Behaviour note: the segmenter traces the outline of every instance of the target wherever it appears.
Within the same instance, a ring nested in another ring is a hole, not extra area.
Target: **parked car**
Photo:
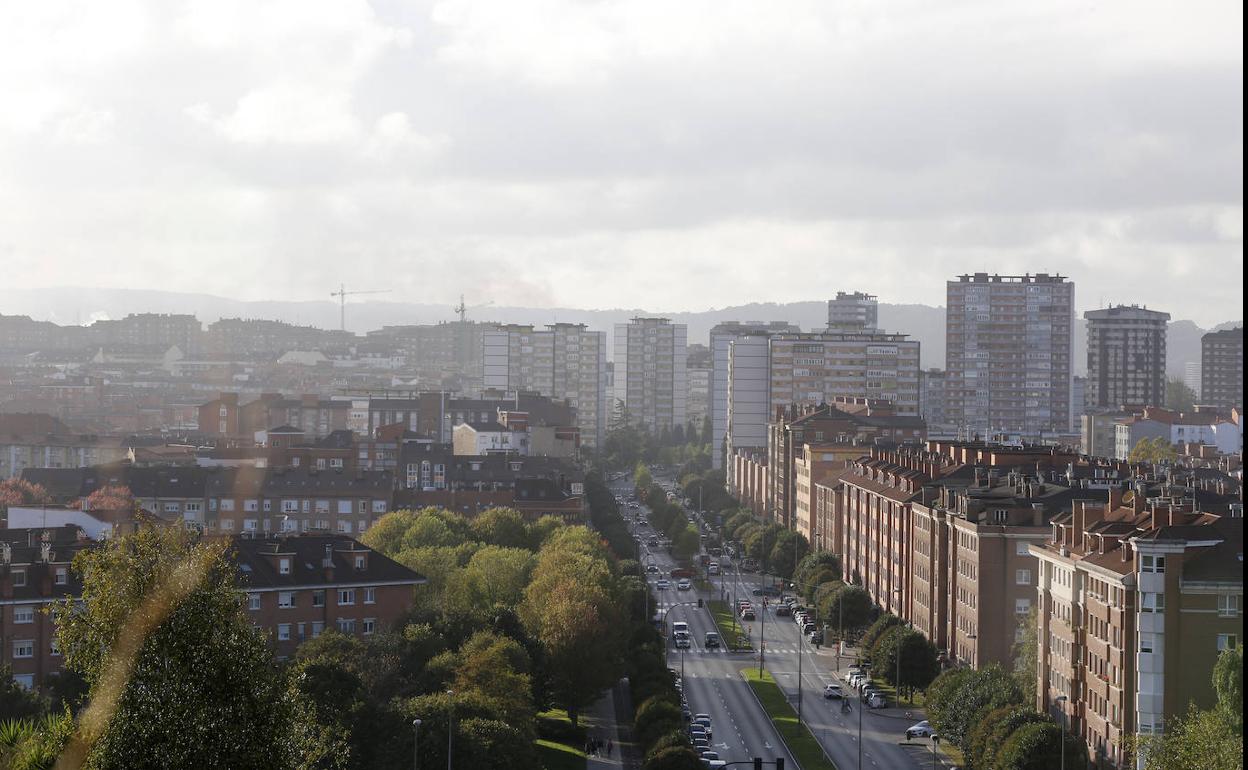
[[[752,621],[756,620],[756,615],[752,608],[747,608],[741,611],[741,616],[742,620],[747,621]]]
[[[702,751],[700,757],[709,767],[709,762],[716,760],[720,758],[718,753],[712,750]]]
[[[873,693],[866,701],[867,708],[878,709],[886,708],[888,704],[886,698],[880,693]]]
[[[828,684],[824,689],[824,697],[827,699],[839,699],[845,697],[840,686],[836,684]]]
[[[775,613],[777,617],[789,616],[791,613],[791,608],[787,605],[781,604],[776,607]]]
[[[801,626],[802,634],[807,636],[816,631],[817,627],[815,623],[808,621]]]
[[[815,631],[809,635],[809,643],[816,645],[822,645],[824,642],[824,636],[822,631]]]
[[[935,731],[926,719],[912,726],[906,730],[905,735],[907,739],[919,738],[921,737],[930,738],[935,735]]]

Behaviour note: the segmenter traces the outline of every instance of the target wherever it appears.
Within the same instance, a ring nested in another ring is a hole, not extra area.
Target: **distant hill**
[[[222,318],[266,318],[325,328],[339,327],[339,305],[327,297],[325,301],[241,301],[207,294],[179,293],[154,290],[86,288],[12,289],[0,287],[0,314],[17,314],[64,324],[85,324],[100,318],[120,318],[132,312],[192,313],[206,324]],[[786,321],[807,329],[820,329],[826,324],[826,304],[823,300],[791,303],[756,303],[698,312],[666,312],[637,309],[588,310],[571,308],[547,309],[493,306],[468,311],[473,320],[536,324],[563,322],[584,323],[593,329],[611,332],[614,324],[639,315],[662,315],[689,326],[689,341],[706,343],[710,328],[721,321]],[[942,306],[880,304],[880,324],[886,330],[909,334],[921,342],[923,367],[943,367],[945,352],[945,312]],[[440,305],[371,300],[347,303],[347,328],[359,333],[389,325],[437,323],[456,319],[451,303]],[[1200,360],[1200,336],[1208,331],[1187,320],[1174,320],[1169,327],[1167,366],[1170,375],[1181,376],[1186,362]],[[1086,361],[1086,325],[1082,319],[1076,319],[1074,337],[1075,371],[1082,374]],[[1214,329],[1242,325],[1242,321],[1227,321]]]

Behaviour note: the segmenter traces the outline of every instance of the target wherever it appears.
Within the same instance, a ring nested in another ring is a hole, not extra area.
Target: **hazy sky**
[[[76,285],[201,291],[248,299],[322,299],[333,286],[395,290],[392,298],[445,303],[460,295],[510,305],[699,309],[747,302],[822,299],[838,289],[872,290],[885,301],[944,304],[944,280],[963,271],[1059,271],[1075,278],[1080,309],[1106,302],[1142,302],[1206,324],[1241,317],[1243,265],[1243,2],[1067,2],[820,0],[805,2],[706,0],[364,2],[360,0],[49,0],[0,3],[0,281],[14,287]]]

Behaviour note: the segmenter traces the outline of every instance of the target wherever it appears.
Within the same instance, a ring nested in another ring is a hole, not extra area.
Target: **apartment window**
[[[25,570],[17,569],[12,572],[12,582],[15,587],[23,587],[27,585],[26,574]]]
[[[58,567],[55,571],[55,585],[67,585],[67,568],[63,567]]]
[[[227,519],[229,518],[220,520],[220,526],[223,531],[233,531],[235,523],[233,519]]]
[[[233,512],[235,509],[234,499],[230,498],[224,498],[220,500],[220,510],[223,512]]]
[[[291,628],[290,624],[279,624],[277,628],[277,637],[279,641],[288,641],[290,638],[290,634]]]
[[[355,593],[354,589],[340,589],[338,593],[338,605],[355,605]]]
[[[1239,610],[1239,596],[1231,594],[1218,595],[1218,615],[1222,617],[1233,617],[1237,615]]]
[[[286,513],[298,513],[298,500],[282,500],[282,511]]]
[[[1217,637],[1217,650],[1220,652],[1226,650],[1235,648],[1238,643],[1238,636],[1235,634],[1219,634]]]
[[[13,651],[12,657],[15,659],[25,659],[32,658],[34,653],[33,640],[14,640],[12,649]]]
[[[355,569],[361,571],[365,569],[365,556],[355,556]]]
[[[323,607],[325,604],[325,594],[324,590],[315,590],[312,594],[312,607]]]
[[[291,560],[288,558],[281,558],[279,561],[279,574],[291,574]]]
[[[59,642],[55,636],[50,640],[50,647],[49,651],[51,656],[58,657],[61,655],[60,647],[59,646]]]
[[[26,624],[34,622],[34,608],[26,606],[18,606],[14,608],[14,618],[13,622],[16,624]]]
[[[1016,614],[1021,615],[1027,614],[1030,610],[1031,604],[1031,600],[1026,598],[1016,599],[1015,610]]]
[[[363,515],[368,513],[368,500],[359,500],[358,503],[358,514]]]
[[[353,619],[339,618],[337,621],[337,628],[339,632],[346,634],[354,634],[356,629],[356,621]]]
[[[312,638],[318,638],[324,630],[324,621],[313,621],[311,625],[311,634]]]
[[[250,611],[257,611],[261,609],[261,595],[257,593],[248,594],[248,607]]]
[[[1161,574],[1165,572],[1165,556],[1141,555],[1140,560],[1140,572]]]
[[[1148,592],[1141,592],[1141,603],[1140,610],[1143,612],[1164,612],[1164,594]]]
[[[244,501],[244,505],[243,508],[245,512],[254,512],[258,511],[259,507],[259,501],[255,499],[249,499]]]
[[[272,512],[272,501],[267,499],[263,501],[263,512]]]
[[[341,534],[350,534],[352,531],[352,522],[345,520],[338,520],[338,532]]]
[[[372,618],[365,618],[362,622],[362,633],[365,635],[370,635],[374,633],[376,626],[376,619]]]
[[[375,593],[376,588],[368,587],[364,589],[365,598],[364,596],[364,604],[372,604],[376,602]]]
[[[372,503],[372,509],[373,513],[380,513],[384,514],[386,511],[386,500],[373,500]]]
[[[1016,585],[1031,585],[1031,569],[1018,569],[1016,572]]]
[[[1154,653],[1156,642],[1156,634],[1150,633],[1141,633],[1139,641],[1139,653]]]
[[[282,609],[289,609],[295,607],[295,592],[285,591],[279,593],[278,607]]]
[[[247,532],[255,532],[257,529],[258,519],[245,519],[243,529]]]
[[[343,460],[340,458],[331,458],[329,464],[331,468],[343,468]]]
[[[1030,555],[1029,548],[1029,542],[1024,540],[1016,541],[1016,555],[1021,555],[1025,556]]]
[[[1008,522],[1008,510],[1004,509],[997,509],[993,511],[994,522],[997,524],[1004,524]]]

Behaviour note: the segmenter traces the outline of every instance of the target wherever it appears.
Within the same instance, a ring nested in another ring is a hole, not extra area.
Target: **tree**
[[[1222,651],[1214,667],[1212,677],[1218,704],[1218,711],[1232,732],[1243,734],[1243,645],[1240,644]]]
[[[1190,412],[1196,403],[1197,395],[1180,377],[1167,380],[1165,394],[1165,408],[1180,412]]]
[[[933,644],[918,632],[900,625],[893,625],[878,637],[869,651],[873,672],[897,688],[899,696],[903,689],[911,691],[925,689],[936,678],[940,668],[938,652]],[[900,656],[900,669],[898,669],[898,656]]]
[[[683,561],[688,559],[699,550],[701,542],[699,533],[686,523],[672,540],[672,552],[676,558]]]
[[[669,747],[657,753],[643,765],[644,770],[702,770],[705,766],[691,748]]]
[[[929,718],[943,739],[952,743],[964,752],[968,751],[968,740],[971,728],[993,710],[1008,705],[1022,705],[1022,695],[1011,675],[996,664],[979,669],[952,669],[943,673],[934,680],[928,691],[927,703]]]
[[[841,575],[841,563],[838,556],[829,552],[813,552],[804,556],[797,565],[793,572],[792,580],[797,584],[800,591],[810,600],[814,600],[816,590],[821,584],[840,579]]]
[[[846,638],[850,637],[870,623],[875,615],[876,609],[868,592],[860,586],[841,584],[841,587],[830,594],[825,605],[819,607],[821,614],[831,626],[844,631]]]
[[[137,510],[137,504],[133,494],[127,486],[109,484],[95,490],[80,502],[83,510],[115,511],[128,511],[133,512]]]
[[[893,628],[903,625],[903,621],[898,617],[890,613],[884,613],[879,616],[864,633],[860,639],[859,644],[864,656],[868,656],[874,647],[876,642]]]
[[[477,515],[471,522],[471,530],[477,538],[491,545],[509,548],[527,548],[530,543],[524,520],[519,512],[510,508],[491,508]]]
[[[8,666],[0,666],[0,721],[17,720],[39,717],[48,709],[48,702],[35,691],[28,690],[15,681]]]
[[[1128,458],[1129,462],[1144,462],[1153,463],[1172,462],[1178,457],[1175,449],[1165,437],[1157,437],[1153,438],[1144,438],[1139,440],[1131,451]]]
[[[655,743],[663,736],[681,728],[683,724],[679,707],[669,699],[655,695],[639,705],[634,715],[634,731],[643,746],[649,746]]]
[[[1013,649],[1011,672],[1026,703],[1034,703],[1036,699],[1036,690],[1038,670],[1038,634],[1037,607],[1033,605],[1029,612],[1018,621],[1018,632]]]
[[[648,468],[644,465],[639,463],[634,471],[633,480],[636,491],[640,494],[646,494],[653,485],[653,478]]]
[[[292,708],[266,643],[246,620],[235,581],[236,571],[223,542],[202,542],[178,528],[149,528],[78,554],[73,568],[83,575],[82,603],[69,600],[55,607],[58,641],[67,666],[81,673],[90,686],[91,702],[81,719],[84,725],[100,725],[98,735],[86,727],[69,750],[71,757],[88,755],[93,768],[163,768],[173,766],[212,768],[279,767],[295,763],[303,749],[294,739]]]
[[[972,727],[967,739],[967,750],[965,754],[968,770],[994,770],[996,753],[1014,731],[1023,725],[1032,722],[1048,722],[1050,718],[1026,706],[1007,705],[990,711]]]
[[[12,506],[19,506],[47,504],[52,502],[50,495],[42,485],[32,483],[20,478],[0,479],[0,516],[7,515],[8,508]]]
[[[786,579],[791,578],[797,565],[809,550],[809,543],[803,535],[792,530],[780,529],[776,534],[773,545],[768,555],[768,560],[774,573]]]
[[[30,718],[0,722],[0,766],[12,770],[52,770],[54,764],[73,734],[75,724],[71,715],[67,713],[46,714],[40,719]]]
[[[463,607],[470,607],[483,612],[497,605],[515,606],[522,600],[535,562],[534,554],[526,549],[489,545],[475,552],[462,570],[456,570],[448,579],[447,602]]]
[[[527,733],[531,731],[535,714],[531,695],[530,660],[525,650],[514,640],[486,631],[481,631],[473,635],[460,649],[460,661],[457,667],[454,691],[464,693],[475,691],[494,704],[495,710],[501,719]]]
[[[1200,768],[1204,770],[1240,770],[1243,766],[1243,734],[1231,731],[1222,717],[1213,710],[1200,710],[1192,703],[1186,715],[1168,721],[1164,736],[1139,736],[1137,749],[1143,756],[1145,770],[1170,770],[1174,768]]]

